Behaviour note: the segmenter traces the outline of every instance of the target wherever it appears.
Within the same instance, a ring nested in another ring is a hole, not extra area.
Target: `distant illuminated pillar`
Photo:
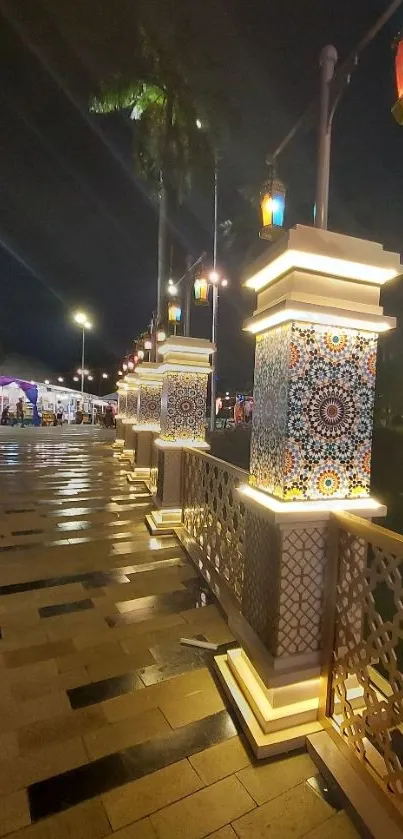
[[[153,439],[160,433],[161,399],[162,375],[159,371],[160,364],[149,362],[145,362],[137,367],[136,372],[138,391],[138,397],[136,421],[133,426],[134,440],[134,471],[129,477],[129,481],[144,480],[150,487],[152,482],[152,471],[154,450],[152,445]]]
[[[153,512],[148,520],[152,529],[165,528],[181,520],[181,457],[184,446],[209,449],[205,439],[206,407],[208,377],[211,371],[210,358],[215,346],[206,339],[172,336],[166,340],[160,350],[163,360],[159,368],[162,373],[161,426],[160,436],[154,442],[158,452],[158,475],[155,499],[158,510]]]

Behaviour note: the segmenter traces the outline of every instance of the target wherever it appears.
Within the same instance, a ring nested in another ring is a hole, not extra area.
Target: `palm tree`
[[[192,172],[209,162],[211,168],[211,151],[206,133],[197,129],[198,113],[184,82],[171,68],[165,73],[161,66],[160,57],[152,52],[144,35],[145,53],[149,63],[149,72],[145,74],[146,78],[126,80],[119,74],[101,85],[99,92],[91,101],[90,108],[94,113],[105,114],[115,111],[128,111],[135,124],[134,141],[134,154],[136,170],[146,179],[153,194],[158,196],[159,206],[158,249],[158,282],[157,315],[162,320],[167,273],[169,226],[169,210],[172,201],[181,201],[190,185]]]

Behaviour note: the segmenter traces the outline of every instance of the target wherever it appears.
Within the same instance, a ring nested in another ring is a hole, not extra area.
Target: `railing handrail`
[[[250,476],[249,472],[226,461],[218,458],[197,448],[189,446],[184,450],[196,454],[201,458],[209,462],[213,465],[215,465],[248,482]]]
[[[351,513],[345,512],[332,512],[332,518],[344,532],[350,533],[383,550],[389,553],[403,557],[403,536],[379,525],[373,523]]]

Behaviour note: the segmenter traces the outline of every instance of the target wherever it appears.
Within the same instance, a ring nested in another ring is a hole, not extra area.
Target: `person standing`
[[[17,403],[16,408],[16,415],[17,425],[20,421],[22,429],[24,426],[24,405],[22,397],[20,397]]]

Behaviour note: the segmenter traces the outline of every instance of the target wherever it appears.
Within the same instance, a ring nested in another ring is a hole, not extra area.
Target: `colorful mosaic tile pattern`
[[[285,448],[287,439],[287,413],[289,372],[288,367],[288,360],[291,332],[291,324],[287,324],[257,337],[255,362],[254,405],[251,448],[251,463],[250,470],[255,484],[273,494],[281,497],[283,493]]]
[[[135,421],[137,417],[138,391],[128,390],[127,395],[126,401],[126,405],[125,418]]]
[[[369,495],[377,336],[371,333],[348,329],[338,330],[311,324],[293,323],[270,331],[257,339],[255,369],[255,409],[253,421],[251,452],[251,479],[253,484],[284,500],[365,497]]]
[[[140,425],[145,424],[157,424],[160,422],[161,408],[161,384],[151,385],[146,385],[142,384],[140,388],[138,411],[138,422]]]
[[[190,440],[205,441],[205,420],[207,389],[207,374],[196,374],[169,372],[164,377],[162,400],[161,427],[161,438],[171,441],[182,440]]]

